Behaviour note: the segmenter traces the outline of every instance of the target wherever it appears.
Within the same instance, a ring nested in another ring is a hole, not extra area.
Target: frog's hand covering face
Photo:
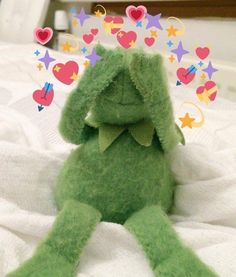
[[[184,145],[184,139],[181,131],[176,125],[174,120],[172,106],[168,91],[168,82],[165,74],[165,70],[163,65],[161,55],[148,56],[143,53],[135,53],[132,58],[130,65],[130,73],[132,81],[135,83],[136,87],[143,97],[146,106],[150,114],[150,117],[154,125],[163,149],[166,152],[170,150],[177,144],[181,141]]]
[[[70,95],[63,110],[61,119],[59,127],[61,133],[65,140],[74,144],[78,144],[83,143],[86,138],[87,130],[88,126],[86,126],[84,121],[87,114],[89,110],[93,104],[97,96],[111,83],[114,78],[122,68],[122,55],[117,51],[106,50],[100,45],[96,47],[96,51],[98,55],[102,56],[101,60],[97,62],[96,66],[90,66],[85,72],[78,86]]]

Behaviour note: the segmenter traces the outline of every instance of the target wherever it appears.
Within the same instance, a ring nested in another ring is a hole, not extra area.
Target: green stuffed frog
[[[9,276],[14,277],[68,277],[75,276],[80,257],[84,247],[99,222],[104,221],[122,224],[133,234],[143,249],[155,276],[180,277],[204,277],[217,276],[210,269],[197,258],[190,249],[184,246],[173,229],[167,215],[173,205],[174,193],[176,182],[170,168],[170,163],[166,154],[180,142],[184,143],[183,135],[174,121],[171,102],[169,97],[165,73],[160,55],[148,55],[139,50],[125,50],[118,48],[114,50],[107,50],[98,45],[96,51],[102,58],[95,66],[91,66],[86,70],[77,87],[70,95],[63,111],[60,126],[61,133],[67,141],[80,146],[70,154],[59,175],[56,190],[56,202],[58,206],[59,212],[52,229],[36,251],[35,255]]]

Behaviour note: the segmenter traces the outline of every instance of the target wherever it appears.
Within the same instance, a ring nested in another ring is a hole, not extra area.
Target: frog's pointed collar
[[[147,120],[143,120],[138,122],[134,124],[123,125],[123,126],[107,124],[101,123],[96,120],[92,114],[90,114],[90,115],[86,117],[85,121],[89,126],[100,129],[99,130],[99,145],[101,152],[103,152],[127,129],[129,132],[135,140],[136,142],[143,146],[147,147],[151,145],[154,133],[154,127],[151,121]]]

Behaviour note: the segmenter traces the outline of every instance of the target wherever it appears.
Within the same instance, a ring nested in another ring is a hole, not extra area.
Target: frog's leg
[[[203,263],[195,256],[193,252],[182,244],[178,238],[178,237],[171,225],[167,216],[159,206],[149,206],[135,213],[125,222],[124,226],[138,239],[144,250],[152,268],[155,272],[155,276],[176,277],[210,277],[217,276]]]
[[[7,276],[11,277],[68,277],[75,276],[76,270],[82,250],[94,229],[101,218],[100,213],[92,207],[88,205],[80,203],[74,200],[67,200],[65,203],[63,208],[58,215],[52,229],[46,238],[38,248],[34,256],[23,264],[15,271]]]

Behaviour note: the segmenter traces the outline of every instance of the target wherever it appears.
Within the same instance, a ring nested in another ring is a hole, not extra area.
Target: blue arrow
[[[186,75],[185,74],[185,78],[187,75],[194,74],[197,70],[197,68],[193,65],[191,65],[188,69],[188,71]]]
[[[177,79],[176,86],[182,85],[180,84],[182,83],[178,80]]]
[[[53,88],[53,84],[47,83],[49,82],[46,82],[43,89],[44,89],[45,93],[44,98],[46,97],[49,92],[50,94],[50,92]]]
[[[53,88],[53,84],[51,84],[47,82],[46,82],[44,86],[44,89],[46,93],[50,92]]]

